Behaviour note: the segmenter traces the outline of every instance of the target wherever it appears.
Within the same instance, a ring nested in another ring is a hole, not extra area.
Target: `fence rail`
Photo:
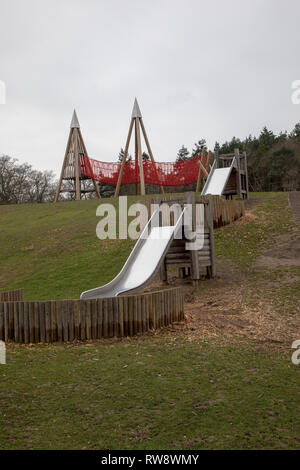
[[[102,338],[132,336],[163,327],[184,319],[184,299],[182,290],[177,287],[160,291],[145,293],[139,295],[90,300],[71,300],[32,302],[17,301],[7,302],[0,302],[0,339],[6,341],[11,340],[21,343],[44,343],[80,340],[100,339]]]
[[[9,291],[1,293],[0,294],[0,302],[15,301],[23,301],[24,299],[24,289],[19,289],[17,290]]]

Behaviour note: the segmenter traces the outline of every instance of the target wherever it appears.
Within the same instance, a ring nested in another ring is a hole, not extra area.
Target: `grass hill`
[[[299,386],[299,365],[293,365],[291,343],[300,338],[299,309],[299,227],[294,223],[287,193],[253,194],[245,217],[233,224],[215,231],[218,275],[216,279],[202,281],[196,290],[187,282],[183,284],[186,294],[186,322],[139,337],[64,344],[7,345],[7,366],[0,366],[0,399],[4,411],[0,416],[0,449],[294,449],[299,447],[299,403],[296,399]],[[24,287],[27,300],[78,297],[82,290],[107,282],[119,271],[134,242],[130,241],[99,241],[95,233],[97,200],[56,204],[0,206],[1,229],[0,234],[0,290]]]
[[[0,262],[1,267],[0,278],[0,290],[24,287],[26,300],[39,300],[73,298],[78,298],[82,291],[102,284],[109,281],[123,265],[134,243],[130,240],[110,240],[100,241],[96,235],[96,226],[100,219],[96,215],[96,209],[99,204],[96,200],[83,201],[54,204],[33,204],[0,206],[0,218],[1,222],[0,241],[1,245]],[[112,199],[108,202],[116,202]]]

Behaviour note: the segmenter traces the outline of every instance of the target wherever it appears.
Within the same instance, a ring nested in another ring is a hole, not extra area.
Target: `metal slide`
[[[210,172],[207,180],[202,191],[201,195],[206,195],[208,194],[221,196],[225,188],[232,170],[236,165],[236,160],[234,157],[230,167],[220,168],[216,168],[216,159],[214,162]]]
[[[113,280],[104,286],[86,291],[81,294],[81,299],[90,299],[112,297],[127,293],[133,293],[140,290],[150,282],[157,272],[175,236],[181,225],[182,218],[185,211],[185,208],[181,213],[175,225],[171,226],[160,227],[154,225],[159,224],[158,210],[156,210],[148,222],[121,271]]]

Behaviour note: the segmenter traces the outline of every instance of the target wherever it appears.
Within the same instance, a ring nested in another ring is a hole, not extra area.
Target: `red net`
[[[180,162],[173,162],[153,163],[147,160],[143,160],[143,166],[145,183],[148,184],[167,186],[185,186],[196,182],[199,174],[199,161],[200,159],[204,167],[207,167],[208,157],[197,156]],[[111,185],[116,185],[121,167],[121,163],[113,163],[98,161],[82,155],[80,157],[81,171],[85,176],[99,182]],[[122,178],[122,185],[129,184],[135,184],[140,183],[140,176],[138,163],[134,160],[126,161]]]

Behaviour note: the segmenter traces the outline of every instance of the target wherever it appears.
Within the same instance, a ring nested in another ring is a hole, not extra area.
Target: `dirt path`
[[[217,277],[212,280],[202,280],[199,289],[194,289],[191,282],[187,280],[170,279],[170,285],[182,285],[185,293],[185,307],[186,319],[185,323],[179,324],[161,334],[169,334],[174,337],[174,329],[178,336],[182,336],[191,341],[204,340],[211,338],[224,341],[243,340],[263,347],[272,344],[278,347],[289,347],[297,332],[300,334],[299,316],[297,308],[288,304],[289,300],[284,297],[282,303],[278,308],[278,296],[283,296],[281,289],[291,286],[300,278],[290,270],[300,265],[300,238],[295,238],[288,233],[278,237],[278,242],[274,247],[263,252],[253,267],[252,272],[243,272],[236,268],[230,261],[222,260],[217,260]],[[300,220],[300,193],[290,193],[290,203],[296,219]],[[260,204],[258,200],[248,204],[246,215],[243,223],[248,223],[256,215],[251,212]],[[274,273],[277,269],[281,270],[279,275],[273,279],[268,273]],[[287,296],[292,296],[287,289]]]

